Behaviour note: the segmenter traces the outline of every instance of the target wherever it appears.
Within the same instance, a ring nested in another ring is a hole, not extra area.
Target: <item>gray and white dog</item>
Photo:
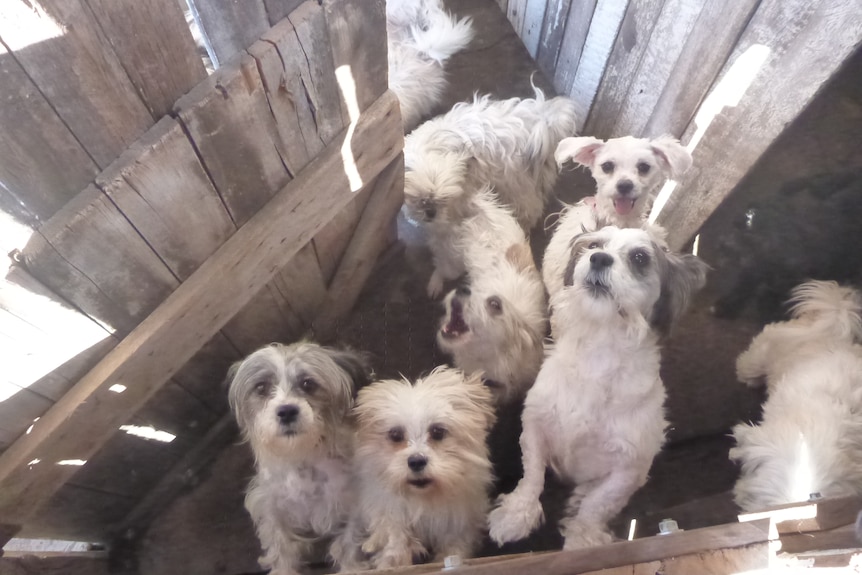
[[[290,345],[272,344],[256,351],[233,366],[228,373],[230,405],[245,439],[249,441],[256,460],[256,474],[249,485],[245,505],[253,520],[263,551],[259,564],[279,575],[293,575],[316,540],[333,539],[330,555],[337,564],[352,563],[354,547],[341,544],[340,539],[353,505],[351,485],[354,431],[349,419],[357,389],[370,382],[371,372],[365,360],[355,353],[323,347],[307,341]]]

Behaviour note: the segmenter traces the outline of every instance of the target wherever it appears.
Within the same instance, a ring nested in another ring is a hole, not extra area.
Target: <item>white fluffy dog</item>
[[[440,0],[387,0],[386,7],[389,56],[389,86],[400,100],[403,125],[406,133],[412,130],[422,118],[427,117],[440,101],[447,86],[444,64],[451,56],[465,48],[473,37],[471,18],[457,20],[445,11]]]
[[[506,250],[491,251],[477,244],[468,250],[468,285],[451,291],[445,299],[446,314],[441,322],[437,337],[439,348],[453,356],[455,365],[466,372],[483,371],[486,385],[492,388],[497,404],[521,400],[534,381],[543,360],[543,342],[547,329],[545,290],[534,263],[529,244],[524,242],[511,244]]]
[[[522,227],[528,231],[541,219],[545,204],[552,191],[558,172],[553,155],[557,145],[562,139],[575,131],[574,103],[567,98],[559,97],[547,100],[542,91],[534,87],[535,99],[515,98],[499,101],[486,96],[476,96],[473,102],[457,104],[447,113],[422,124],[405,138],[405,205],[408,217],[421,224],[431,221],[446,202],[463,195],[470,195],[488,186],[492,187],[503,203],[511,208]]]
[[[811,281],[795,287],[791,300],[791,320],[767,325],[737,361],[737,378],[749,385],[767,385],[768,398],[764,405],[763,420],[759,425],[739,424],[734,429],[737,446],[730,451],[730,457],[743,465],[741,475],[735,487],[735,498],[740,507],[747,511],[761,510],[769,506],[807,500],[811,493],[818,492],[824,496],[862,495],[862,347],[856,343],[862,336],[862,296],[856,291],[833,282]]]
[[[572,247],[562,289],[552,300],[560,332],[525,400],[521,441],[524,475],[514,492],[500,497],[498,507],[489,515],[490,535],[498,544],[524,538],[544,519],[539,497],[543,489],[546,466],[577,484],[560,527],[568,549],[604,544],[613,540],[606,523],[622,509],[632,494],[645,483],[652,461],[663,443],[666,423],[663,413],[665,390],[659,374],[660,355],[659,340],[686,306],[691,293],[704,285],[706,265],[694,256],[666,253],[645,230],[608,227],[578,237]]]
[[[493,479],[485,437],[494,420],[491,393],[477,374],[467,377],[459,370],[439,367],[413,385],[408,381],[387,380],[376,382],[359,392],[356,410],[359,426],[356,460],[359,482],[358,512],[350,520],[355,539],[364,539],[362,549],[370,555],[372,565],[376,568],[410,565],[416,555],[428,555],[438,562],[450,555],[471,556],[484,528],[488,504],[488,493]]]
[[[361,356],[304,342],[287,346],[274,344],[258,350],[231,368],[229,395],[230,404],[244,437],[250,442],[256,461],[256,474],[251,483],[244,503],[252,518],[263,549],[260,565],[279,575],[293,575],[315,540],[337,537],[344,531],[353,499],[351,480],[354,431],[348,419],[356,389],[370,380],[370,371]],[[350,549],[342,545],[334,545],[332,556],[337,563],[355,561],[345,555]]]
[[[561,166],[569,160],[589,168],[597,185],[596,194],[564,209],[556,225],[556,230],[547,247],[543,262],[543,279],[550,295],[555,294],[562,286],[563,273],[568,262],[569,244],[572,238],[586,231],[593,231],[607,225],[623,228],[640,227],[645,223],[647,212],[660,186],[669,178],[678,178],[690,168],[692,161],[690,153],[673,137],[663,136],[653,140],[630,137],[617,138],[604,141],[590,137],[576,137],[563,139],[555,151],[556,162]]]

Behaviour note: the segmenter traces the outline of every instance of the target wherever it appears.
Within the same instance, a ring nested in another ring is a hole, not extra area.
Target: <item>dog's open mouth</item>
[[[418,478],[414,479],[411,479],[406,482],[410,485],[416,487],[420,489],[423,489],[432,483],[432,480],[428,478]]]
[[[637,198],[620,197],[613,200],[614,207],[617,214],[623,216],[628,215],[634,208]]]
[[[451,301],[451,309],[448,322],[441,328],[441,333],[444,338],[449,339],[457,339],[469,331],[469,327],[463,317],[463,304],[456,298]]]
[[[609,297],[611,294],[610,289],[601,278],[590,274],[585,280],[584,284],[592,297]]]

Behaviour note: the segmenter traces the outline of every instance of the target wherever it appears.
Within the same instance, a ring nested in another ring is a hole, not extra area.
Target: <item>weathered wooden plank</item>
[[[205,78],[207,74],[183,14],[176,0],[86,0],[133,85],[137,89],[153,118],[158,119],[168,113],[176,100]]]
[[[179,283],[111,201],[93,185],[81,192],[35,234],[22,252],[27,269],[40,281],[52,290],[71,302],[89,316],[121,333],[127,333],[154,309]]]
[[[214,51],[216,69],[224,65],[237,54],[257,40],[270,26],[263,0],[188,0],[194,7],[198,15],[199,21]]]
[[[222,67],[177,102],[175,108],[202,158],[206,169],[237,226],[241,226],[265,204],[290,178],[279,150],[281,145],[255,61],[245,52]]]
[[[830,497],[811,501],[807,501],[776,506],[761,511],[744,513],[739,515],[740,522],[764,519],[769,519],[775,527],[778,534],[789,534],[831,530],[854,522],[862,506],[862,498],[851,496],[847,497]]]
[[[0,132],[0,178],[4,200],[0,208],[13,215],[22,210],[17,216],[33,226],[49,218],[91,181],[98,171],[97,167],[20,66],[11,56],[4,46],[0,44],[0,124],[3,128]]]
[[[584,45],[570,90],[564,91],[575,101],[578,118],[584,123],[590,112],[608,63],[609,56],[618,36],[623,18],[630,0],[597,0]],[[570,12],[569,22],[573,18]]]
[[[545,13],[547,0],[527,0],[524,10],[523,22],[520,34],[521,39],[531,56],[535,59],[538,53]]]
[[[338,213],[314,238],[313,243],[325,284],[329,285],[336,270],[343,254],[348,245],[371,193],[373,187],[369,186],[358,193],[351,203]]]
[[[85,149],[100,167],[106,166],[153,123],[153,119],[144,105],[90,11],[82,0],[44,0],[35,5],[23,0],[12,0],[0,4],[0,38]]]
[[[526,11],[529,0],[509,0],[507,8],[507,18],[512,26],[517,35],[523,39],[522,35]]]
[[[93,556],[82,553],[77,553],[72,555],[52,556],[43,557],[34,555],[26,555],[0,558],[0,573],[7,575],[29,575],[35,573],[42,575],[106,575],[110,574],[108,556],[105,551],[97,556]]]
[[[271,285],[279,292],[282,298],[290,304],[290,308],[300,319],[304,327],[309,327],[317,315],[326,297],[327,285],[317,258],[313,242],[309,242],[299,250],[287,265],[277,273]],[[350,205],[344,209],[350,210]]]
[[[20,530],[20,526],[4,523],[0,523],[0,557],[4,556],[3,555],[3,547],[9,540],[13,538],[16,533]]]
[[[194,150],[177,121],[166,116],[135,143],[97,178],[96,183],[115,204],[179,280],[184,280],[235,231],[235,227],[218,194],[213,187]]]
[[[289,342],[299,336],[303,329],[302,321],[276,287],[269,283],[251,297],[250,301],[233,317],[225,325],[222,330],[227,339],[242,355],[246,355],[265,345],[274,342]]]
[[[270,25],[274,26],[280,21],[287,16],[300,5],[302,4],[304,0],[264,0],[264,3]]]
[[[54,464],[60,459],[76,458],[87,459],[109,439],[109,433],[150,397],[257,292],[318,232],[329,218],[349,202],[356,190],[347,174],[343,149],[364,150],[350,160],[361,182],[371,182],[399,153],[404,143],[396,96],[387,91],[344,135],[350,134],[350,143],[337,139],[254,217],[232,237],[71,390],[41,419],[30,434],[23,437],[0,455],[0,516],[13,523],[32,515],[74,472],[67,467]],[[121,395],[109,391],[110,386],[122,380],[130,385]],[[34,459],[40,459],[42,464],[27,466]]]
[[[712,85],[760,0],[742,0],[730,3],[719,0],[707,0],[686,42],[643,131],[643,136],[652,138],[667,133],[679,136],[694,116],[695,112]]]
[[[783,2],[763,0],[748,25],[712,94],[705,100],[690,129],[689,148],[693,147],[694,167],[686,174],[658,217],[658,223],[669,230],[668,241],[672,249],[679,249],[691,238],[714,209],[731,191],[781,132],[811,101],[820,88],[862,42],[862,21],[853,7],[837,0],[813,4],[805,2]],[[732,85],[723,78],[731,78]]]
[[[548,0],[547,6],[542,26],[536,59],[537,64],[547,77],[553,78],[565,31],[569,12],[572,6],[572,0]],[[575,3],[577,7],[585,3]]]
[[[634,135],[639,137],[643,135],[644,129],[686,44],[688,38],[707,0],[665,0],[644,51],[608,136]],[[677,137],[681,136],[681,131],[673,135]]]
[[[339,80],[339,88],[349,111],[355,103],[359,111],[365,110],[372,103],[388,88],[388,53],[385,23],[385,2],[381,0],[322,0],[332,49],[333,59],[336,70],[343,67],[343,75]],[[350,86],[355,86],[355,97]],[[349,116],[353,120],[353,111]]]
[[[0,407],[0,450],[5,450],[24,434],[29,427],[53,405],[52,401],[42,396],[25,389],[17,388],[8,383],[3,385],[4,395],[15,392],[11,396],[6,398]]]
[[[200,351],[193,356],[175,375],[172,380],[203,403],[213,412],[219,414],[223,413],[228,409],[227,399],[226,374],[231,364],[241,359],[242,355],[228,340],[223,333],[219,332],[203,345]]]
[[[596,98],[597,105],[591,110],[585,125],[584,132],[603,139],[625,135],[614,132],[615,124],[634,81],[644,55],[649,45],[651,36],[661,13],[665,0],[645,0],[630,3],[621,24],[618,36],[606,64],[606,68]]]
[[[781,547],[782,552],[789,553],[800,553],[817,550],[838,549],[859,549],[862,545],[857,537],[854,523],[834,529],[807,533],[787,534],[780,535]]]
[[[666,557],[656,561],[588,572],[579,575],[654,575],[658,573],[662,575],[714,575],[753,572],[766,569],[774,564],[770,561],[774,555],[769,548],[769,543],[763,542],[741,547],[734,547],[678,556]]]
[[[84,488],[70,484],[66,484],[60,488],[43,509],[29,520],[17,536],[24,538],[49,538],[78,541],[106,541],[109,535],[108,529],[125,515],[135,503],[134,499]],[[65,465],[61,467],[75,472],[81,468],[74,465]]]
[[[566,18],[561,23],[556,25],[556,29],[565,31],[557,34],[559,45],[554,48],[557,52],[554,66],[551,70],[554,80],[554,85],[558,92],[564,94],[569,94],[573,87],[587,38],[591,30],[591,24],[597,5],[597,0],[585,0],[581,2],[571,2],[566,11]],[[578,115],[579,123],[581,123],[586,119],[586,115]],[[556,8],[561,11],[562,6]]]
[[[382,171],[372,186],[373,190],[349,244],[340,262],[325,299],[321,307],[321,313],[316,319],[313,326],[315,337],[323,341],[329,341],[335,334],[336,322],[352,309],[373,269],[379,255],[387,245],[389,225],[394,219],[403,203],[404,183],[404,163],[402,154]]]

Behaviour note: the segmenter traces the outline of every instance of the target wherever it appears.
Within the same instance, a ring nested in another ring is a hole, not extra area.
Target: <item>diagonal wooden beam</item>
[[[362,185],[368,185],[387,165],[400,160],[403,138],[397,97],[387,91],[360,115],[357,122],[325,148],[323,152],[234,235],[40,419],[33,429],[0,455],[0,515],[5,523],[23,523],[78,470],[77,466],[57,464],[63,460],[88,460],[112,436],[113,432],[195,354],[240,309],[342,208],[355,196],[345,171],[350,163],[351,173],[358,174]],[[108,389],[119,382],[127,388],[120,394]],[[348,134],[353,134],[349,142],[344,141]]]

